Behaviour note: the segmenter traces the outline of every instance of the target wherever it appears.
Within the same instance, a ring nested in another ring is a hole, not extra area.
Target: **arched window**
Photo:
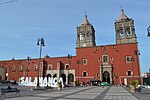
[[[83,40],[84,38],[84,36],[81,32],[80,34],[80,40]]]
[[[131,63],[132,59],[131,61],[131,56],[126,56],[126,63]]]
[[[74,83],[74,75],[73,74],[69,74],[68,77],[68,82],[70,85],[73,81]]]
[[[16,67],[14,66],[12,66],[12,71],[15,71],[16,69]]]
[[[103,63],[108,63],[108,55],[103,55]]]
[[[21,64],[19,67],[19,70],[20,72],[23,71],[23,68]]]
[[[66,64],[65,66],[66,70],[69,70],[70,68],[69,64]]]
[[[52,70],[52,64],[48,64],[48,66],[47,70]]]
[[[38,71],[38,65],[36,63],[34,66],[34,71]]]
[[[82,62],[83,65],[87,65],[87,59],[83,59]]]

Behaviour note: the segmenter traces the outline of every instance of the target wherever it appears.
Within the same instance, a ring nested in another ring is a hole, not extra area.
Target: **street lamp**
[[[150,24],[148,28],[147,29],[147,33],[148,31],[147,37],[150,37]]]
[[[40,70],[41,57],[42,47],[43,46],[45,46],[44,41],[44,39],[42,38],[38,38],[37,43],[38,46],[39,44],[40,48],[40,54],[39,58],[38,71],[38,76],[37,83],[37,87],[40,87],[39,82]]]
[[[69,64],[71,67],[71,61],[72,57],[71,54],[68,54]]]

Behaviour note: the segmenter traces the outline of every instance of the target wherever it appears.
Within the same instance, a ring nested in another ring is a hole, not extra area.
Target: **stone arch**
[[[57,74],[54,74],[53,77],[54,79],[56,77],[57,79]]]
[[[62,73],[60,77],[62,77],[64,84],[66,81],[66,76],[63,72],[63,75]]]
[[[107,71],[106,71],[102,74],[103,78],[102,76],[102,81],[105,82],[110,83],[110,73]]]
[[[68,75],[68,84],[72,84],[70,83],[74,82],[74,75],[72,73]]]
[[[47,74],[47,78],[50,77],[51,79],[52,75],[51,74]]]

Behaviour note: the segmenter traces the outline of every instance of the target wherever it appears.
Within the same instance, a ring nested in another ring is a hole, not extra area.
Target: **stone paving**
[[[139,100],[130,93],[122,87],[120,87],[116,86],[118,87],[112,86],[108,92],[103,99],[106,100]]]
[[[56,91],[47,93],[37,94],[36,94],[32,96],[26,96],[28,95],[24,96],[22,95],[19,97],[11,98],[7,98],[4,100],[103,100],[101,99],[106,100],[137,100],[137,98],[135,97],[129,92],[122,87],[114,87],[116,86],[107,87],[101,88],[103,87],[92,87],[94,86],[90,87],[91,86],[87,87],[81,87],[75,88],[65,89],[61,91]]]

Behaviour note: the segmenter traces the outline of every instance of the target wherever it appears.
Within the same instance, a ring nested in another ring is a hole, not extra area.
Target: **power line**
[[[11,3],[18,1],[19,0],[9,0],[11,1],[0,2],[0,5]]]

